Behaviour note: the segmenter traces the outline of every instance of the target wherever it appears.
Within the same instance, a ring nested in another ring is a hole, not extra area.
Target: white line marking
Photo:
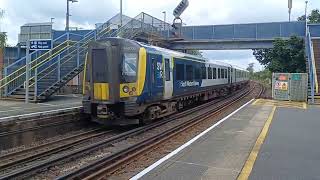
[[[219,121],[215,124],[204,131],[178,148],[173,151],[150,166],[139,173],[130,179],[131,180],[136,180],[140,178],[148,173],[167,160],[175,155],[179,152],[184,149],[190,145],[198,139],[222,123],[230,117],[246,106],[251,103],[254,99],[251,100],[236,110],[224,118]]]
[[[28,116],[37,115],[48,113],[58,112],[61,111],[75,109],[81,108],[83,106],[79,106],[77,107],[73,107],[69,108],[59,109],[52,110],[40,112],[31,113],[18,115],[5,117],[0,118],[0,121],[6,120],[7,119],[16,118]]]
[[[58,105],[52,104],[42,103],[38,103],[39,105],[52,106],[56,106]]]

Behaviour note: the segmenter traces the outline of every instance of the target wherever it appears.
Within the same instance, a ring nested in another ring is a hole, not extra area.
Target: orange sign
[[[287,76],[283,75],[280,75],[279,78],[279,80],[284,81],[288,80],[287,79]]]

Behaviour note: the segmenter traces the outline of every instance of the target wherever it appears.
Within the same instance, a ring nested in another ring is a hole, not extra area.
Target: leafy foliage
[[[261,82],[262,83],[267,87],[269,87],[271,84],[272,72],[267,69],[265,69],[265,70],[257,72],[254,72],[250,77],[250,79]]]
[[[320,23],[320,14],[319,9],[316,9],[312,10],[311,14],[307,16],[308,23]],[[299,19],[296,20],[301,21],[305,21],[306,19],[305,15],[303,15],[297,18]]]
[[[306,72],[306,63],[304,51],[304,43],[302,39],[293,35],[289,40],[277,39],[274,42],[274,49],[257,49],[253,50],[253,54],[260,63],[265,66],[268,70],[272,72],[295,73],[299,73]]]
[[[1,33],[0,31],[0,48],[4,48],[6,45],[7,37],[5,33]]]

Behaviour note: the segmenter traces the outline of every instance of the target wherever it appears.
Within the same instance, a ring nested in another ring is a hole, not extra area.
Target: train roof
[[[172,50],[163,48],[161,47],[150,45],[145,43],[132,40],[128,39],[121,38],[117,37],[109,37],[104,39],[98,40],[101,41],[111,39],[115,40],[131,42],[131,43],[135,43],[149,50],[149,51],[153,51],[156,53],[161,54],[165,54],[179,58],[185,58],[192,59],[198,61],[205,62],[209,64],[212,64],[222,66],[230,67],[245,71],[248,71],[238,66],[227,63],[220,61],[214,60],[210,60],[206,58],[188,54],[177,51]]]
[[[147,44],[139,42],[138,42],[141,46],[146,48],[152,51],[158,52],[160,53],[164,53],[169,55],[173,55],[175,57],[194,59],[195,60],[204,62],[208,62],[208,59],[201,57],[196,56],[184,53],[177,51],[172,50],[163,48],[161,47],[154,46]]]

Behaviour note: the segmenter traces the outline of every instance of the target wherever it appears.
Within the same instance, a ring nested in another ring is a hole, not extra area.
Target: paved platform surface
[[[175,180],[209,180],[220,179],[225,180],[240,179],[266,180],[275,179],[320,179],[320,173],[319,169],[320,165],[320,106],[308,106],[304,103],[283,102],[279,102],[268,100],[257,100],[235,114],[218,126],[175,155],[154,168],[139,179],[146,180],[158,180],[162,179]],[[245,178],[241,178],[241,174],[246,174]]]
[[[82,96],[80,95],[55,95],[49,102],[43,103],[31,103],[27,104],[23,102],[0,100],[0,119],[12,116],[16,116],[33,113],[48,111],[67,108],[78,107],[82,105],[81,100],[82,102]]]
[[[160,179],[173,180],[190,180],[205,179],[209,180],[220,179],[236,179],[246,161],[249,154],[264,124],[272,110],[272,106],[259,106],[249,105],[235,114],[192,144],[174,156],[157,167],[141,178],[145,180],[156,180]]]
[[[285,179],[291,180],[300,179],[306,179],[310,180],[315,179],[320,179],[320,107],[310,106],[306,109],[282,108],[277,108],[267,136],[260,150],[259,155],[255,163],[249,179],[256,180]]]

